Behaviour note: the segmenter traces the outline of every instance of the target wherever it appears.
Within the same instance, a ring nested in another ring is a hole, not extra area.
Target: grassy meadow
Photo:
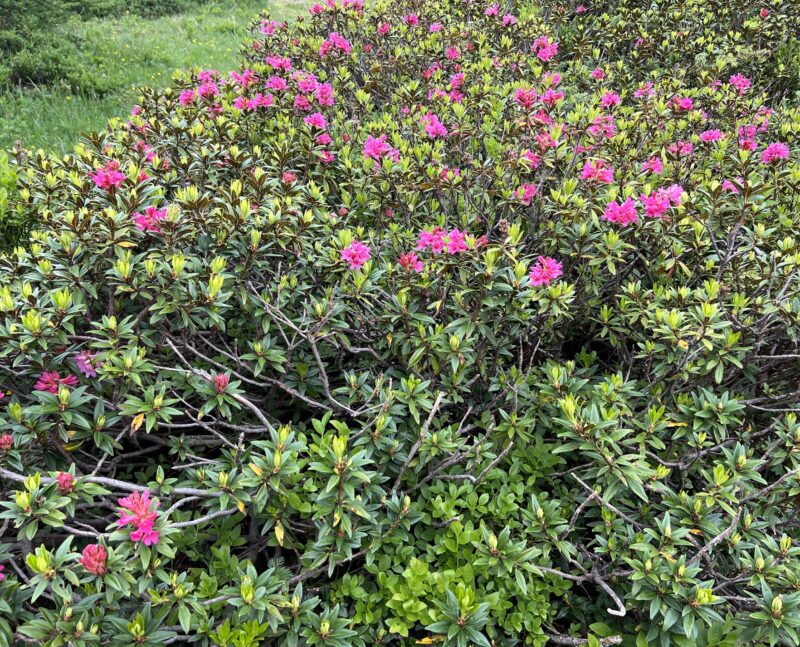
[[[8,88],[0,93],[0,149],[9,149],[18,140],[27,148],[43,148],[62,152],[71,149],[80,133],[101,129],[109,118],[127,114],[135,100],[140,86],[160,87],[167,85],[175,71],[182,68],[196,67],[229,70],[235,66],[244,35],[252,19],[262,10],[268,10],[277,19],[291,19],[299,14],[304,4],[301,0],[216,0],[181,14],[150,19],[130,14],[100,19],[73,19],[58,27],[54,37],[63,32],[79,43],[78,54],[92,87],[103,87],[103,92],[83,93],[60,87]]]

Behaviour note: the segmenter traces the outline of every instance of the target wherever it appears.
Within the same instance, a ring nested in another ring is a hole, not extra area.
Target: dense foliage
[[[37,220],[29,243],[4,259],[0,276],[0,479],[4,488],[0,636],[47,645],[441,645],[669,645],[800,644],[800,578],[799,265],[800,130],[794,41],[800,19],[796,3],[690,0],[656,3],[621,0],[567,7],[551,2],[493,4],[460,0],[403,0],[370,4],[330,2],[291,26],[259,18],[241,69],[227,77],[210,70],[194,73],[169,90],[146,92],[129,120],[87,140],[63,159],[29,153],[16,169],[23,208]]]

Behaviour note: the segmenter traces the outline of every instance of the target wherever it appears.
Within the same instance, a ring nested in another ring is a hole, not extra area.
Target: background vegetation
[[[301,4],[296,0],[131,0],[92,0],[86,3],[67,0],[30,0],[23,11],[19,10],[20,0],[0,0],[0,149],[9,149],[19,140],[25,147],[67,151],[73,146],[79,133],[101,129],[109,118],[126,116],[135,101],[140,86],[163,87],[171,83],[174,72],[180,68],[203,67],[227,71],[235,66],[244,33],[253,17],[260,10],[269,8],[278,16],[293,17],[299,12]]]

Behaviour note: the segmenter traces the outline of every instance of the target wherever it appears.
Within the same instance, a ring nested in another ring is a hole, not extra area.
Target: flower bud
[[[72,492],[74,488],[74,478],[72,474],[67,472],[59,472],[56,476],[56,480],[58,487],[59,493],[63,494],[67,494]]]
[[[81,565],[89,572],[100,577],[106,573],[106,567],[107,553],[104,547],[99,544],[90,544],[85,547],[79,560]]]

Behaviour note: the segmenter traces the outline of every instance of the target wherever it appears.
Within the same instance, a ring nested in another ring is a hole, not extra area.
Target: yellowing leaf
[[[239,511],[243,514],[245,514],[246,508],[245,509],[245,504],[241,501],[237,499],[236,500],[236,504]]]
[[[284,530],[280,522],[276,522],[274,530],[276,538],[280,546],[284,546]]]
[[[139,413],[133,420],[131,424],[131,431],[136,432],[140,428],[144,421],[145,415],[144,413]]]
[[[428,645],[433,644],[439,642],[443,642],[446,638],[443,636],[432,636],[430,637],[426,637],[416,641],[415,640],[416,644]]]
[[[121,241],[116,244],[120,247],[127,248],[137,247],[137,243],[132,241]]]
[[[253,463],[250,463],[249,466],[252,471],[259,477],[263,476],[263,470],[257,465]]]

